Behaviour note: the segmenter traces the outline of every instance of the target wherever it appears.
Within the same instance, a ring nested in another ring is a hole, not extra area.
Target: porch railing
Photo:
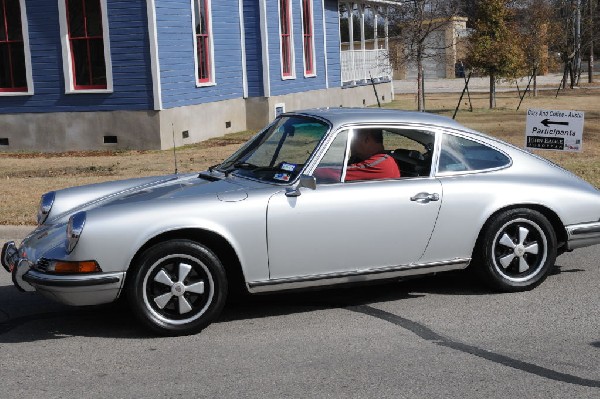
[[[392,68],[389,59],[387,50],[381,49],[375,50],[353,50],[341,51],[342,82],[345,85],[368,82],[371,77],[376,80],[390,80],[392,75]]]

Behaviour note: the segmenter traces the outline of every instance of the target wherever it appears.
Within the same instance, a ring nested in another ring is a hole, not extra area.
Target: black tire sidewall
[[[483,280],[491,287],[500,291],[507,292],[524,291],[535,287],[545,280],[554,264],[557,256],[557,243],[556,234],[552,226],[546,217],[538,211],[526,208],[518,208],[510,210],[504,211],[492,217],[484,228],[478,248],[476,250],[475,260],[478,264],[475,269]],[[501,229],[507,224],[518,219],[524,219],[538,226],[544,235],[546,240],[546,258],[537,272],[530,278],[523,281],[515,281],[508,279],[497,270],[494,261],[494,255],[493,250],[496,238]]]
[[[139,259],[128,273],[126,291],[130,307],[138,319],[153,331],[163,335],[184,335],[197,333],[211,323],[220,313],[225,304],[228,290],[227,278],[223,267],[216,255],[206,247],[196,242],[189,240],[170,240],[153,246],[143,252]],[[203,264],[210,274],[212,279],[214,290],[212,298],[206,309],[201,316],[194,320],[184,324],[170,323],[158,318],[148,307],[144,300],[144,279],[154,264],[161,259],[171,255],[180,255],[189,256]]]

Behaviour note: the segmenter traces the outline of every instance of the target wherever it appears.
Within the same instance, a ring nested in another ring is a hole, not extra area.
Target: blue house
[[[303,108],[331,106],[366,106],[377,102],[371,83],[344,72],[343,60],[353,60],[349,67],[353,72],[361,51],[343,57],[340,44],[340,7],[336,0],[0,0],[0,151],[56,151],[113,148],[162,149],[196,142],[227,133],[263,127],[280,112]],[[392,96],[391,80],[385,72],[375,76],[380,100],[389,101]],[[359,1],[359,7],[377,7],[391,1]]]

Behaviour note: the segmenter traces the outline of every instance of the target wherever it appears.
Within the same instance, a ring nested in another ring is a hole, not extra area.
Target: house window
[[[213,82],[213,59],[211,42],[212,42],[211,20],[210,5],[210,0],[193,0],[194,5],[195,27],[196,55],[197,73],[197,82],[200,84]]]
[[[107,65],[105,57],[105,44],[103,24],[103,12],[101,0],[66,0],[66,12],[68,43],[68,48],[70,53],[71,79],[74,90],[107,89]]]
[[[0,92],[28,92],[27,72],[21,15],[21,8],[19,0],[0,0]]]
[[[314,50],[313,27],[312,0],[302,0],[303,38],[304,62],[305,75],[315,75],[314,62]]]
[[[282,65],[282,76],[285,78],[293,77],[294,72],[293,67],[293,45],[291,19],[291,15],[290,0],[279,0],[280,26],[281,63]]]

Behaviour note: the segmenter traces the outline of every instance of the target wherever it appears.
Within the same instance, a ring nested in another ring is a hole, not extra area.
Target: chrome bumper
[[[566,226],[567,236],[567,249],[570,250],[593,245],[600,244],[600,222],[592,222],[588,223],[584,223],[575,225]]]
[[[4,268],[12,274],[12,280],[16,287],[22,291],[37,291],[43,295],[62,303],[75,306],[103,304],[114,301],[118,296],[125,279],[125,272],[99,273],[76,275],[61,275],[46,273],[33,269],[33,263],[29,260],[20,256],[19,251],[14,242],[10,241],[3,246],[0,260]]]

